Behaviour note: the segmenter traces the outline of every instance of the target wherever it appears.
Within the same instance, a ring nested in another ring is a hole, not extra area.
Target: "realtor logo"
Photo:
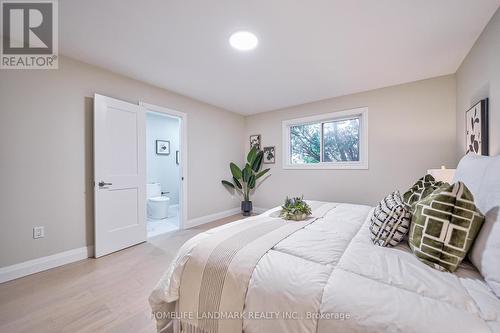
[[[1,9],[2,27],[1,57],[0,68],[5,69],[58,69],[57,0],[22,1],[10,0],[1,0]]]

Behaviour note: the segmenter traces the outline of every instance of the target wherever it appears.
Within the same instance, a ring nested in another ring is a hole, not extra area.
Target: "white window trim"
[[[282,144],[283,162],[283,169],[368,169],[368,108],[366,107],[359,108],[341,111],[313,116],[286,120],[282,122],[282,136],[283,140]],[[354,117],[360,117],[360,143],[359,151],[360,161],[356,162],[323,162],[311,164],[290,164],[290,127],[298,125],[302,125],[312,123],[334,121],[351,118]]]

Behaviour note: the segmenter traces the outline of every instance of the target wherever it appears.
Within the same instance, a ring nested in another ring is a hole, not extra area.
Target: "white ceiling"
[[[500,0],[256,0],[249,1],[232,0],[65,0],[60,2],[60,53],[179,93],[241,114],[251,114],[333,97],[436,76],[454,73],[491,17],[500,4]],[[229,46],[228,37],[236,30],[250,30],[259,37],[259,48],[249,52],[236,51]]]

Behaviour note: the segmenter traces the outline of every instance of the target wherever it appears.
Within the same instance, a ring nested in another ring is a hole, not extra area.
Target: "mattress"
[[[247,333],[266,332],[328,333],[333,332],[500,332],[500,300],[494,295],[473,266],[465,262],[455,273],[440,272],[421,263],[411,252],[405,243],[393,248],[385,248],[373,245],[370,239],[368,226],[372,207],[362,205],[338,204],[335,208],[319,219],[280,241],[261,258],[254,269],[249,282],[244,305],[244,312],[253,315],[244,317],[242,330]],[[173,311],[179,298],[179,285],[182,278],[182,269],[189,257],[185,255],[200,241],[230,228],[232,224],[228,224],[197,235],[185,244],[151,295],[150,302],[154,311]],[[274,208],[255,218],[275,216],[279,208]],[[163,329],[168,324],[168,320],[158,318],[158,330]],[[248,219],[233,223],[249,223]]]

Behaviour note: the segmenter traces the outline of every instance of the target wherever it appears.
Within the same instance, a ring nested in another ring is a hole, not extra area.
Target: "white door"
[[[145,161],[145,114],[144,109],[137,105],[96,94],[94,98],[94,157],[95,233],[95,258],[99,257],[142,242],[146,241],[146,223],[145,186],[146,182]]]

